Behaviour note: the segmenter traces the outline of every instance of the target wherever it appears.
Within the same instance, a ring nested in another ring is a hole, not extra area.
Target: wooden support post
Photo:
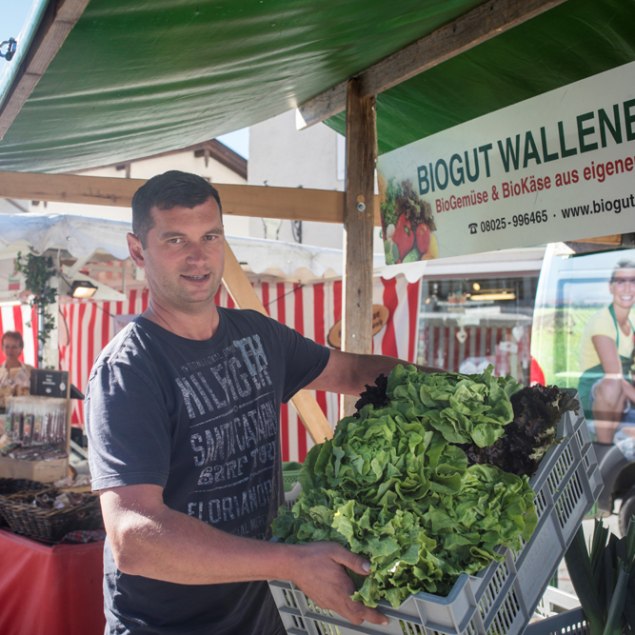
[[[266,315],[269,315],[254,290],[231,248],[226,243],[225,254],[225,266],[223,278],[223,283],[239,308],[246,308],[255,310]],[[292,402],[315,444],[320,443],[332,437],[333,431],[329,423],[310,391],[301,390],[292,398]]]
[[[342,350],[357,353],[372,353],[372,277],[373,273],[374,175],[377,152],[375,110],[375,96],[361,97],[359,80],[353,79],[348,82],[347,95],[346,136],[346,189],[344,219],[344,258],[342,334]],[[353,412],[358,396],[343,396],[341,400],[341,414],[345,416]]]

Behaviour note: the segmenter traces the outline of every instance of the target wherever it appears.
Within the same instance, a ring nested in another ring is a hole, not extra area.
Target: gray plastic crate
[[[390,618],[389,625],[379,626],[366,623],[357,627],[333,612],[319,608],[301,591],[287,581],[271,581],[269,585],[287,632],[292,635],[352,635],[360,633],[375,635],[518,635],[525,629],[541,597],[585,515],[592,506],[602,487],[597,461],[584,418],[568,411],[559,422],[559,435],[564,438],[546,454],[531,482],[535,495],[538,523],[532,538],[516,553],[506,548],[502,562],[491,564],[476,576],[460,575],[448,596],[444,597],[422,592],[410,597],[396,610],[383,601],[378,608]]]
[[[524,635],[589,635],[591,631],[581,608],[580,607],[547,618],[538,620],[529,624]]]

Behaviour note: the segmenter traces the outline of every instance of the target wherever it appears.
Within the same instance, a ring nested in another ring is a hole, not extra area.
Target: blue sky
[[[32,5],[36,3],[25,0],[0,0],[0,41],[4,41],[12,37],[17,40],[26,18],[30,13]]]
[[[15,57],[9,62],[0,57],[0,96],[4,91],[6,86],[11,80],[24,49],[20,47],[21,40],[28,39],[28,25],[37,14],[39,7],[46,5],[46,0],[0,0],[0,43],[13,38],[17,40],[18,46]],[[249,150],[249,137],[248,128],[217,137],[220,141],[245,158],[248,158]],[[5,52],[4,46],[1,51]]]
[[[248,129],[244,129],[234,132],[218,137],[219,142],[220,141],[245,158],[248,158],[249,154],[249,133]]]

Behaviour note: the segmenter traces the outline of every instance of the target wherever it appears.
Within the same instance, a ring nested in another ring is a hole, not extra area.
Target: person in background
[[[33,367],[22,362],[20,359],[23,353],[24,343],[22,335],[17,331],[6,331],[3,335],[1,340],[2,350],[5,356],[5,360],[0,366],[0,408],[6,408],[6,398],[10,396],[25,395],[30,393],[30,386],[31,374]]]
[[[633,356],[635,345],[635,336],[630,314],[635,301],[635,261],[623,260],[618,262],[613,271],[609,283],[609,289],[613,299],[611,303],[593,315],[589,320],[582,335],[580,356],[583,373],[580,378],[578,391],[587,419],[594,426],[596,441],[608,444],[635,438],[635,387],[633,383]]]
[[[171,170],[150,179],[135,193],[132,203],[132,233],[127,236],[131,259],[145,270],[149,291],[149,308],[116,336],[100,355],[91,372],[86,398],[89,459],[93,490],[99,492],[107,536],[104,555],[106,634],[283,635],[285,631],[266,581],[272,579],[291,580],[322,608],[331,609],[353,622],[388,623],[384,615],[349,598],[355,588],[347,570],[366,576],[370,563],[336,543],[289,545],[269,541],[271,522],[284,499],[279,421],[279,407],[302,388],[359,394],[381,374],[387,374],[400,360],[383,356],[357,355],[326,348],[258,312],[218,307],[213,302],[223,276],[225,242],[220,195],[203,177]]]

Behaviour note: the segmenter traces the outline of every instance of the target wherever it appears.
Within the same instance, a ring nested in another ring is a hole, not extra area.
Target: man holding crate
[[[363,558],[334,543],[287,545],[268,542],[269,526],[283,498],[279,433],[279,406],[301,388],[359,394],[381,374],[387,374],[399,360],[382,356],[349,354],[323,347],[257,312],[216,307],[213,300],[223,276],[224,240],[221,205],[217,191],[202,177],[173,170],[150,179],[133,197],[133,233],[128,235],[129,254],[146,275],[151,299],[147,311],[122,331],[104,350],[92,369],[87,396],[87,428],[93,489],[99,491],[107,535],[105,550],[105,606],[108,634],[195,634],[280,635],[285,632],[265,580],[290,579],[321,607],[331,609],[353,622],[387,623],[384,615],[350,599],[354,587],[346,569],[365,576],[370,565]]]

